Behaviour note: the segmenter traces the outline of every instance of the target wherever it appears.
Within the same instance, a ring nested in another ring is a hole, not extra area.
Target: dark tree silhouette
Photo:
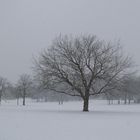
[[[36,62],[35,69],[37,73],[38,78],[45,88],[47,88],[56,92],[65,94],[73,96],[77,96],[82,98],[84,103],[83,106],[83,111],[88,111],[89,101],[90,96],[94,95],[98,95],[106,92],[114,88],[131,65],[131,61],[129,57],[123,56],[122,50],[119,43],[115,44],[110,43],[106,43],[103,41],[97,39],[96,36],[88,35],[90,36],[82,36],[74,38],[68,36],[60,37],[56,38],[49,49],[45,50],[41,53],[40,58]]]

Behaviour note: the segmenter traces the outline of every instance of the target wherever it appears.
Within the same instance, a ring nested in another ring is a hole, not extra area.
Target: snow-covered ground
[[[28,102],[26,107],[20,106],[16,107],[16,102],[12,102],[3,103],[0,107],[0,140],[140,140],[140,105],[107,105],[106,102],[98,101],[91,101],[90,106],[90,112],[86,113],[82,112],[82,102],[69,102],[62,105],[58,105],[58,103],[42,103]]]

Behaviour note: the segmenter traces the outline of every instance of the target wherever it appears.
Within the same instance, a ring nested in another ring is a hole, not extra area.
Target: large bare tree
[[[44,86],[44,87],[54,91],[73,96],[77,96],[82,98],[84,103],[83,106],[83,111],[88,111],[89,101],[90,96],[104,93],[116,87],[118,82],[119,82],[123,75],[127,72],[131,65],[129,57],[125,57],[122,53],[122,50],[118,41],[116,44],[111,43],[107,43],[104,41],[99,40],[96,36],[89,35],[87,36],[83,36],[72,38],[74,37],[64,36],[65,37],[60,36],[55,39],[49,49],[45,50],[41,53],[39,58],[36,62],[36,67],[37,75],[40,81]]]

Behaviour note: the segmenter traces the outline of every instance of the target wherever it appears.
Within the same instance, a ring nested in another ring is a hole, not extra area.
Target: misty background
[[[40,51],[50,45],[52,40],[59,34],[70,34],[74,35],[85,34],[95,34],[101,39],[114,41],[120,39],[122,45],[127,53],[133,56],[134,60],[139,67],[140,63],[140,54],[139,56],[140,48],[140,43],[139,39],[140,35],[140,1],[138,0],[73,0],[22,0],[0,0],[0,75],[7,78],[12,82],[15,82],[22,73],[31,73],[32,69],[33,56],[37,56]]]

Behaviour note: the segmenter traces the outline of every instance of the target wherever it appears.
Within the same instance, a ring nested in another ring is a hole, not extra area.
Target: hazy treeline
[[[50,101],[55,102],[53,101],[60,103],[58,104],[62,104],[64,101],[81,100],[79,97],[75,98],[64,94],[58,94],[53,91],[47,90],[48,89],[43,89],[35,83],[34,82],[33,78],[27,79],[30,81],[26,81],[28,85],[28,86],[25,90],[24,84],[24,82],[22,86],[20,79],[17,83],[16,85],[12,85],[12,84],[7,81],[9,80],[4,79],[5,78],[0,77],[0,82],[3,78],[3,83],[1,81],[0,83],[0,87],[2,87],[2,89],[0,91],[1,100],[7,100],[12,99],[17,100],[17,105],[19,104],[18,100],[21,99],[23,99],[23,105],[25,105],[25,98],[29,98],[33,99],[37,102],[46,102]],[[103,99],[108,100],[108,103],[111,104],[115,103],[120,104],[121,104],[140,103],[140,77],[132,76],[128,76],[130,77],[125,77],[123,83],[120,84],[119,89],[110,90],[109,92],[104,94],[91,97],[91,99]],[[27,75],[26,76],[27,76],[30,77],[31,76]],[[23,75],[21,76],[25,76],[25,75]],[[24,93],[25,92],[27,93]]]
[[[118,104],[125,104],[136,103],[140,103],[140,77],[138,76],[134,76],[134,75],[132,76],[124,77],[123,81],[120,85],[119,89],[115,89],[111,91],[110,91],[103,96],[103,98],[107,99],[109,104],[117,103]]]

